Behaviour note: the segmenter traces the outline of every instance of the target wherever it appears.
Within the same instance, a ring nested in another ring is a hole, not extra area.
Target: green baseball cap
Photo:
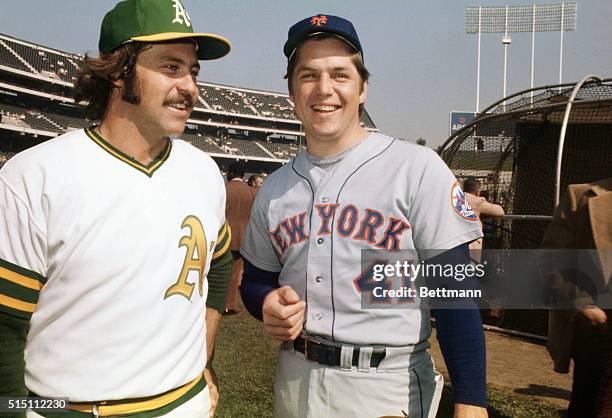
[[[108,53],[125,43],[132,41],[153,42],[158,42],[181,39],[193,39],[198,45],[197,55],[199,60],[211,60],[223,57],[231,50],[231,44],[227,39],[219,35],[204,33],[194,33],[190,17],[180,0],[122,0],[114,8],[106,14],[102,23],[99,44],[100,53]]]

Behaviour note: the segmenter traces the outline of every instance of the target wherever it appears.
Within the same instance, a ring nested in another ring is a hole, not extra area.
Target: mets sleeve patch
[[[478,219],[472,208],[468,204],[466,197],[460,186],[458,180],[453,185],[451,193],[451,205],[454,212],[462,218],[472,221],[477,221]]]

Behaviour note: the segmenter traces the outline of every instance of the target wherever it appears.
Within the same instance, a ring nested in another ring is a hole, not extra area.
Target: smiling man
[[[219,36],[194,32],[189,16],[179,0],[128,0],[119,2],[102,20],[98,57],[86,56],[75,90],[76,101],[87,100],[87,117],[102,122],[87,129],[71,132],[14,156],[0,171],[0,379],[0,395],[22,395],[23,380],[30,396],[69,398],[70,406],[60,416],[205,417],[213,414],[217,398],[214,374],[210,360],[230,278],[230,231],[225,220],[225,185],[217,166],[205,153],[178,139],[198,98],[199,60],[219,59],[230,51],[230,42]],[[45,409],[28,410],[27,417],[49,416]]]
[[[481,237],[479,225],[469,207],[457,204],[463,195],[452,173],[432,150],[377,133],[370,133],[360,125],[360,112],[367,97],[369,73],[364,64],[363,48],[352,24],[341,17],[317,14],[291,26],[283,51],[288,58],[287,75],[290,95],[306,136],[307,151],[267,178],[256,198],[241,253],[246,261],[241,293],[250,314],[263,321],[265,329],[274,338],[284,342],[279,353],[275,383],[275,417],[435,417],[442,387],[441,376],[435,373],[429,352],[430,312],[413,304],[411,309],[364,309],[361,296],[372,290],[367,271],[361,271],[361,250],[397,251],[415,249],[424,260],[433,264],[470,264],[467,243]],[[456,417],[486,417],[485,359],[482,325],[477,309],[434,310],[438,336],[452,380]],[[435,249],[436,258],[424,256]]]

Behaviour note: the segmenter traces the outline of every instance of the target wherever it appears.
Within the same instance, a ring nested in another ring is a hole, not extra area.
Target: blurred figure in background
[[[560,272],[560,280],[557,284],[561,300],[575,299],[577,304],[574,310],[551,310],[549,320],[548,342],[547,347],[554,362],[554,371],[561,373],[569,373],[570,358],[574,360],[574,367],[572,395],[567,414],[567,418],[612,417],[612,334],[609,329],[608,320],[611,310],[598,305],[598,295],[589,294],[589,290],[576,284],[580,271],[568,269]],[[612,272],[612,177],[594,183],[569,185],[567,191],[556,210],[541,244],[541,248],[576,250],[597,249],[597,274],[608,289]],[[577,255],[583,268],[590,257],[586,253]]]
[[[224,315],[232,315],[238,313],[237,306],[237,301],[238,289],[242,280],[243,268],[243,261],[239,251],[250,215],[251,209],[256,193],[257,189],[246,184],[243,180],[245,173],[245,169],[243,164],[239,162],[234,162],[229,167],[227,173],[226,194],[227,194],[226,209],[226,218],[230,226],[232,233],[230,248],[233,257],[231,281],[226,302]]]
[[[481,195],[481,182],[475,178],[469,177],[463,182],[463,188],[468,204],[473,210],[476,216],[477,216],[482,227],[481,215],[499,218],[504,216],[504,209],[499,205],[488,202],[486,198]],[[483,237],[471,242],[469,246],[471,250],[481,250],[483,247]]]
[[[259,189],[262,185],[264,180],[262,176],[257,174],[252,174],[247,181],[248,185],[257,189]]]

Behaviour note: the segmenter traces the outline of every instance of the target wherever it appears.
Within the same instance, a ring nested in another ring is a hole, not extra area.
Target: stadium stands
[[[279,118],[280,119],[294,120],[295,116],[293,111],[293,107],[286,96],[274,95],[252,92],[249,95],[254,106],[262,116],[267,117]]]
[[[34,72],[42,76],[53,79],[61,80],[72,83],[76,80],[77,72],[77,62],[83,58],[77,55],[64,53],[59,51],[55,52],[47,48],[15,39],[11,39],[6,36],[0,36],[0,44],[3,48],[1,49],[2,59],[6,58],[8,66],[28,72]]]
[[[27,72],[31,72],[31,69],[25,65],[25,64],[18,56],[15,52],[10,49],[4,39],[0,39],[0,65],[11,67],[19,70]]]
[[[287,159],[292,158],[298,153],[299,149],[298,145],[295,141],[283,140],[272,139],[261,143],[269,151],[277,158],[282,159]]]
[[[289,120],[295,120],[295,116],[291,105],[286,96],[270,93],[266,93],[250,91],[222,86],[213,86],[205,84],[200,84],[200,90],[202,99],[208,106],[208,108],[216,111],[247,115],[253,115],[262,116],[268,118],[273,118]]]
[[[230,153],[239,155],[259,157],[266,158],[274,158],[255,142],[256,141],[234,138],[228,138],[221,141],[228,149],[233,151]]]
[[[4,40],[8,45],[23,58],[42,75],[50,78],[59,79],[68,82],[72,82],[76,81],[77,69],[74,64],[70,61],[68,56],[51,52],[36,46],[29,46],[21,43]]]
[[[206,152],[218,154],[225,154],[224,150],[218,145],[218,140],[217,140],[210,136],[199,133],[190,133],[186,132],[181,136],[185,141],[189,142],[196,147]]]
[[[56,133],[61,132],[61,128],[51,121],[41,113],[37,111],[11,105],[4,103],[0,103],[0,114],[2,114],[2,123],[12,123],[22,127],[27,127],[38,130]]]
[[[64,130],[66,131],[74,129],[79,129],[87,127],[93,124],[92,122],[81,118],[53,113],[45,113],[45,116],[50,119]]]

